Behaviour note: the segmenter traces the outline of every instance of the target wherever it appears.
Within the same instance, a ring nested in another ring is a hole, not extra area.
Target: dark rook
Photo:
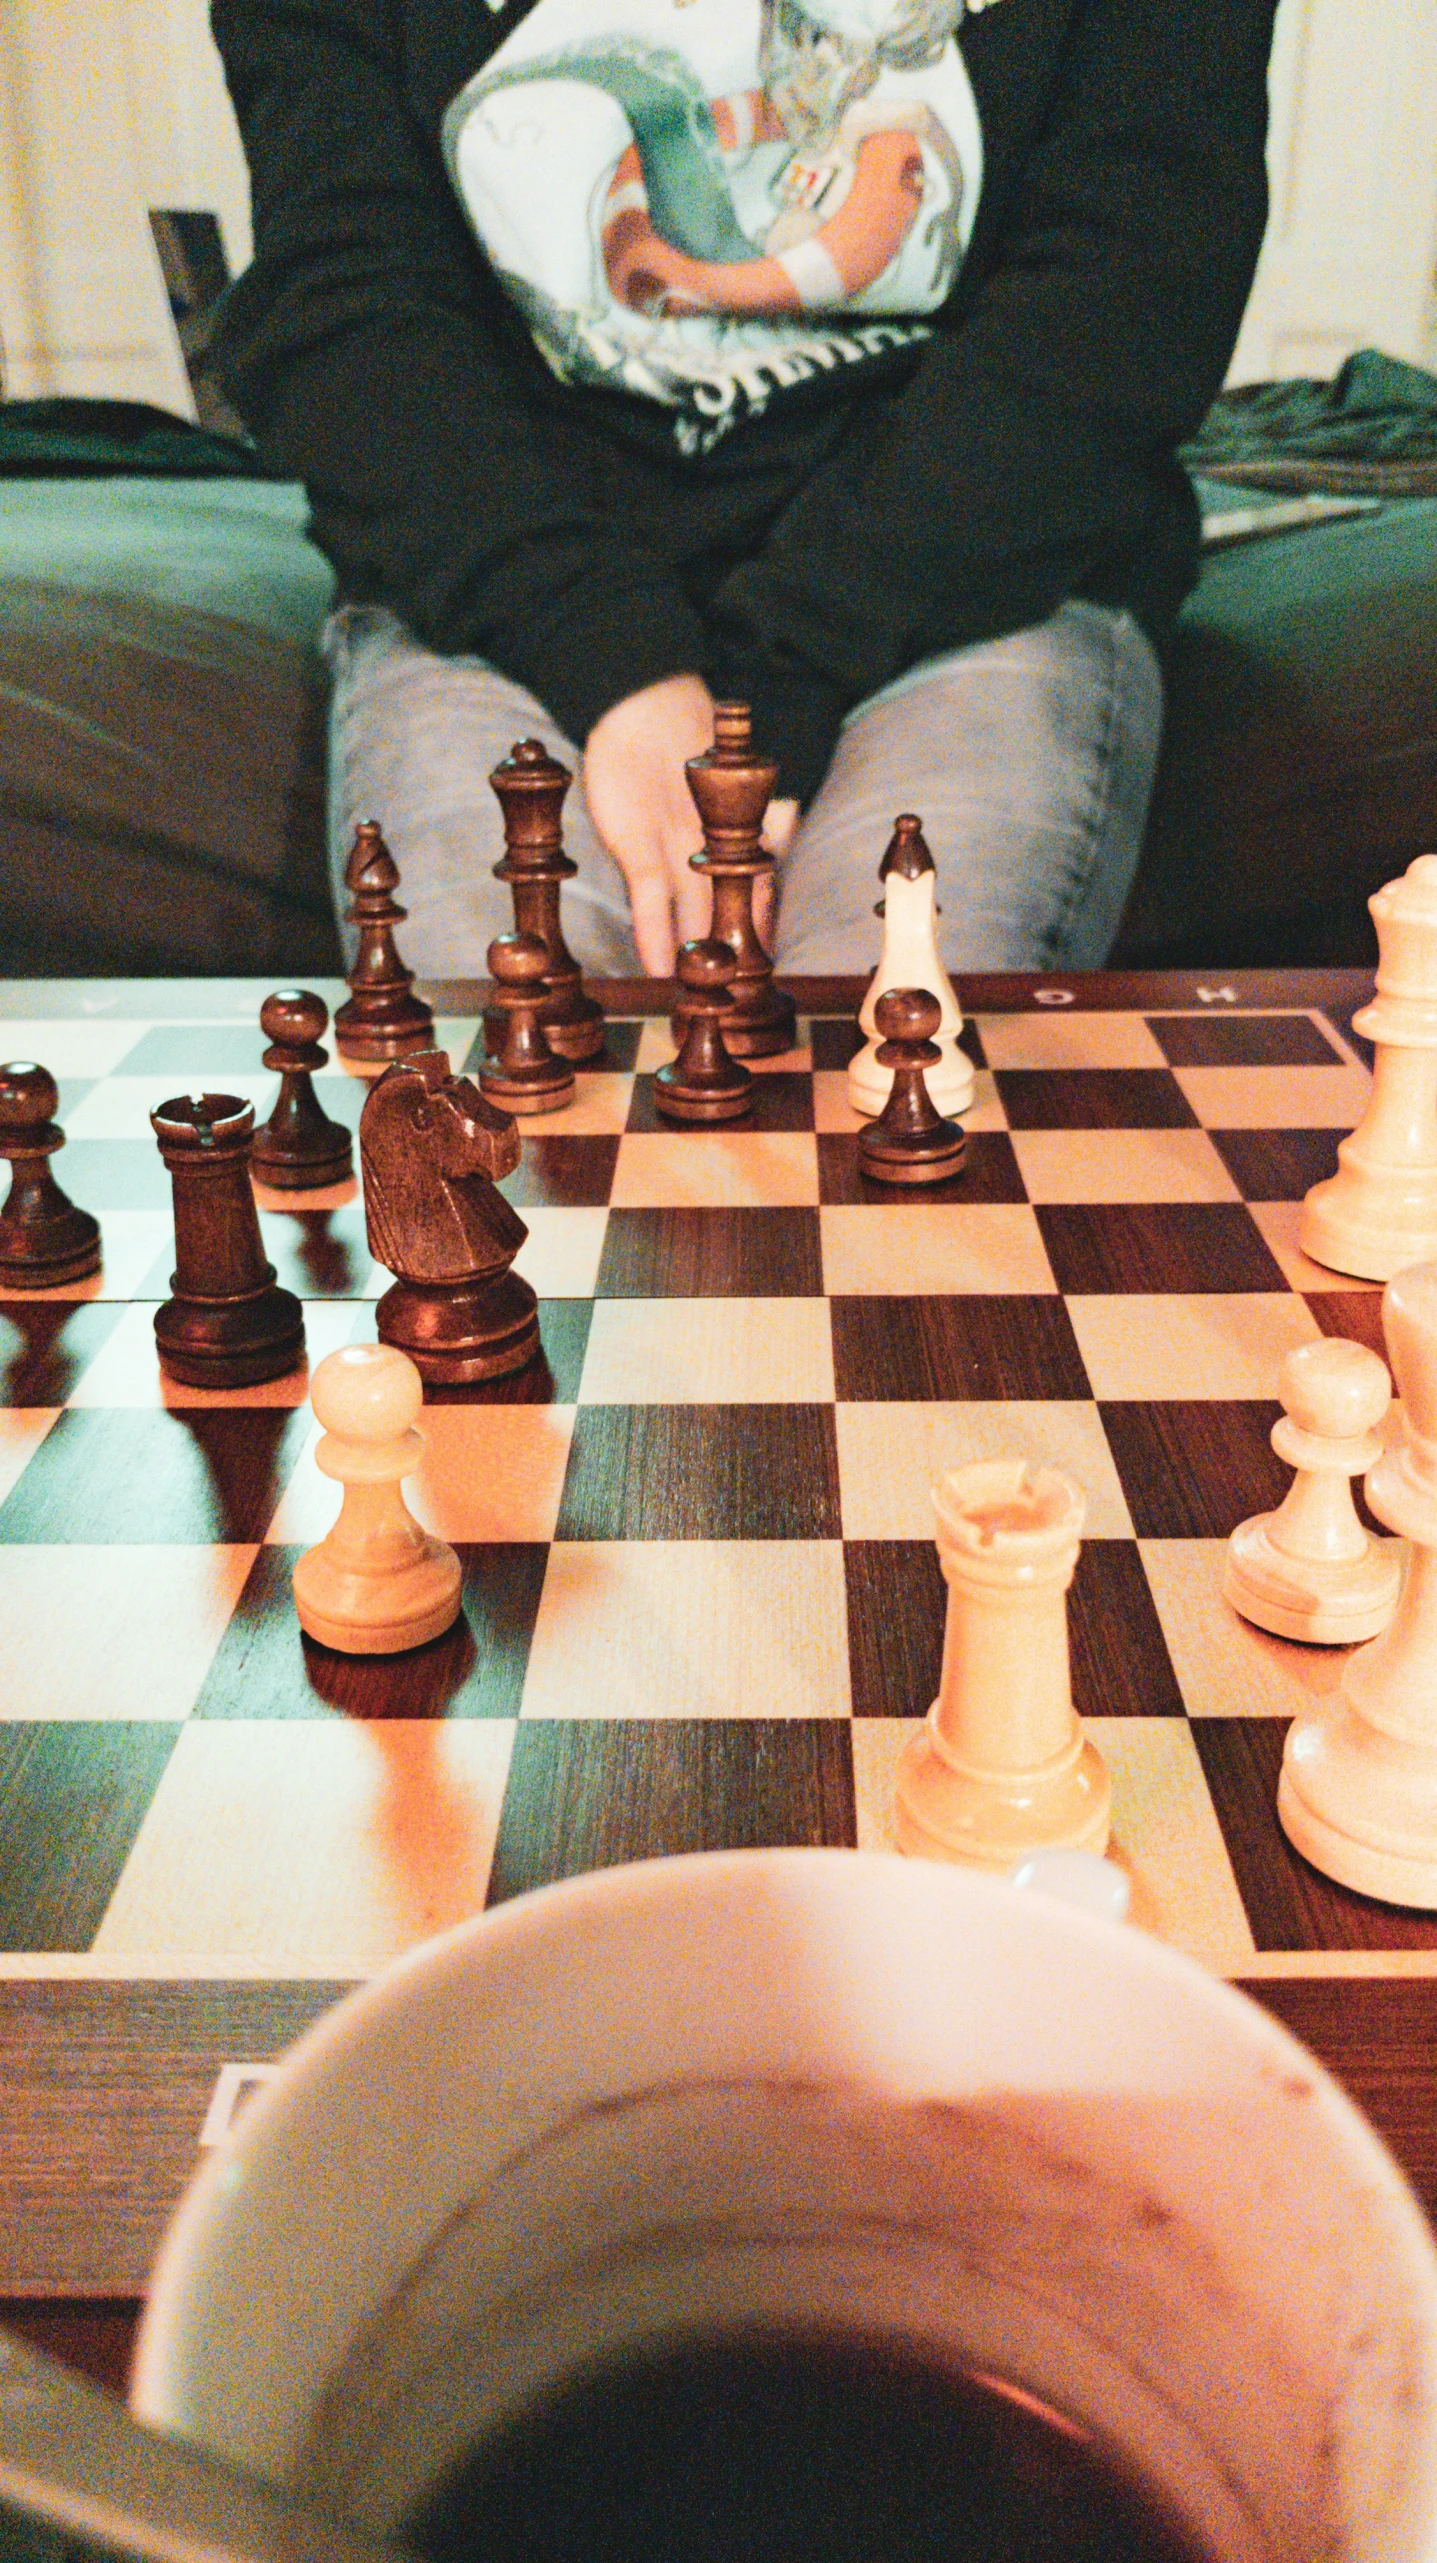
[[[171,1297],[156,1313],[154,1323],[161,1367],[183,1384],[225,1389],[247,1386],[295,1369],[304,1354],[303,1315],[298,1297],[276,1285],[274,1267],[265,1259],[248,1171],[254,1107],[231,1094],[175,1097],[150,1114],[172,1182],[176,1251]]]

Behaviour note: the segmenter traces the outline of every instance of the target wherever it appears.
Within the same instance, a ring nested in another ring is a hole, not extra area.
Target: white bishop
[[[879,998],[892,989],[921,989],[930,992],[940,1006],[940,1022],[933,1037],[942,1055],[939,1063],[926,1071],[925,1082],[931,1102],[946,1119],[969,1108],[974,1100],[974,1070],[958,1041],[963,1017],[937,948],[936,869],[917,817],[906,813],[895,820],[895,831],[879,870],[884,889],[884,945],[879,963],[857,1018],[867,1040],[848,1068],[847,1096],[851,1108],[874,1118],[883,1111],[892,1085],[893,1069],[879,1065],[876,1008]]]

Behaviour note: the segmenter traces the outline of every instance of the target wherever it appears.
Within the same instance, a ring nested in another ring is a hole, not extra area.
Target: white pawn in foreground
[[[1361,1122],[1338,1146],[1338,1172],[1308,1190],[1298,1232],[1302,1252],[1340,1273],[1382,1280],[1437,1255],[1437,855],[1427,854],[1368,900],[1380,943],[1375,1000],[1354,1017],[1354,1029],[1376,1044],[1371,1098]]]
[[[1016,1458],[972,1463],[948,1474],[934,1491],[940,1560],[949,1589],[940,1694],[900,1757],[895,1794],[896,1837],[902,1851],[1007,1874],[1030,1853],[1051,1849],[1103,1852],[1109,1835],[1110,1785],[1106,1769],[1073,1710],[1070,1683],[1066,1595],[1074,1571],[1086,1506],[1082,1489],[1062,1471]]]
[[[1369,1504],[1377,1517],[1411,1543],[1402,1597],[1386,1631],[1349,1657],[1333,1701],[1296,1719],[1287,1734],[1277,1811],[1290,1841],[1314,1866],[1345,1885],[1388,1902],[1437,1909],[1437,1264],[1429,1263],[1395,1276],[1383,1296],[1387,1349],[1403,1407],[1403,1439],[1383,1453],[1364,1481]]]
[[[939,1063],[925,1070],[926,1090],[939,1115],[947,1119],[970,1108],[974,1099],[974,1069],[957,1041],[963,1019],[954,990],[941,962],[937,943],[936,870],[917,817],[906,813],[895,820],[895,831],[879,870],[884,889],[884,943],[878,967],[864,997],[857,1021],[867,1039],[848,1069],[847,1096],[851,1108],[873,1118],[882,1113],[892,1087],[894,1069],[880,1065],[876,1007],[881,996],[893,989],[922,988],[939,1001],[940,1019],[933,1037],[941,1053]]]
[[[1392,1616],[1401,1582],[1401,1543],[1372,1538],[1357,1516],[1350,1481],[1380,1460],[1383,1445],[1377,1429],[1391,1405],[1391,1382],[1381,1358],[1360,1343],[1325,1337],[1298,1347],[1283,1363],[1278,1388],[1286,1413],[1272,1429],[1272,1447],[1298,1473],[1278,1509],[1243,1521],[1230,1535],[1223,1587],[1227,1600],[1250,1622],[1282,1637],[1320,1644],[1353,1643],[1376,1636]]]
[[[421,1376],[406,1354],[384,1344],[346,1346],[323,1359],[312,1376],[311,1405],[326,1434],[316,1450],[316,1465],[344,1487],[340,1516],[325,1540],[301,1557],[293,1573],[294,1596],[301,1626],[313,1639],[348,1654],[389,1654],[420,1645],[444,1632],[456,1618],[460,1604],[461,1571],[453,1549],[422,1531],[404,1501],[399,1482],[415,1471],[424,1439],[413,1427],[423,1405]]]

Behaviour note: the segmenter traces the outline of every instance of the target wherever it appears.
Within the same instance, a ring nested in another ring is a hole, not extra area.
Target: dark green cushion
[[[1437,499],[1385,503],[1379,513],[1235,545],[1207,556],[1198,587],[1185,608],[1169,656],[1166,734],[1145,853],[1123,928],[1118,957],[1139,963],[1366,958],[1374,951],[1365,898],[1420,853],[1437,848]]]

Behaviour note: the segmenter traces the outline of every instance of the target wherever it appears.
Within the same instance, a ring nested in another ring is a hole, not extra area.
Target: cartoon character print
[[[444,127],[448,166],[475,232],[554,369],[566,379],[608,381],[681,407],[713,433],[765,404],[775,389],[927,333],[923,317],[946,298],[973,226],[983,162],[976,107],[955,38],[966,0],[611,0],[604,38],[592,34],[593,0],[543,0],[451,107]]]

